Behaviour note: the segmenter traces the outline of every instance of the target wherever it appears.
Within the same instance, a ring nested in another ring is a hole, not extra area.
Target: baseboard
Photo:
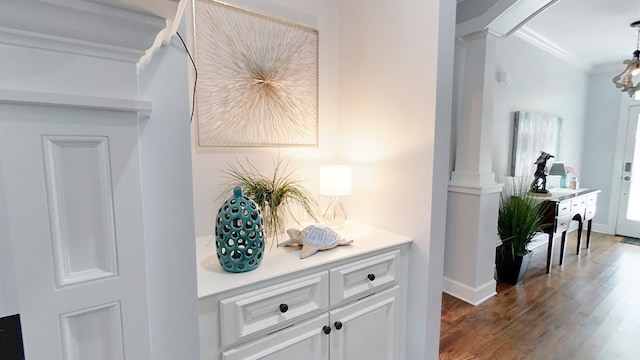
[[[451,279],[444,277],[443,282],[443,292],[455,297],[472,305],[476,306],[497,294],[496,289],[496,281],[492,280],[481,286],[476,288],[473,288],[467,285]]]
[[[611,227],[604,224],[600,224],[594,223],[592,225],[592,231],[595,232],[612,235],[616,234],[615,233],[615,229],[611,230],[613,229],[609,228]],[[586,225],[585,228],[586,230]]]

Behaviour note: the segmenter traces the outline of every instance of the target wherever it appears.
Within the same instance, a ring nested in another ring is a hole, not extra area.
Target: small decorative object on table
[[[300,225],[300,221],[293,214],[291,206],[296,205],[305,211],[313,220],[317,221],[316,215],[318,206],[314,198],[308,190],[293,176],[293,172],[287,170],[288,161],[284,162],[280,157],[273,160],[274,170],[271,176],[263,175],[248,159],[246,164],[238,162],[234,164],[229,164],[229,169],[222,171],[229,177],[231,187],[239,186],[249,198],[253,199],[260,207],[263,213],[265,229],[265,235],[269,240],[274,239],[277,244],[279,235],[284,233],[287,213]]]
[[[234,187],[233,196],[223,203],[216,216],[215,235],[217,254],[220,264],[225,271],[237,273],[250,271],[258,267],[262,261],[264,248],[263,220],[260,209],[254,201],[243,195],[241,187]]]
[[[302,251],[300,257],[302,259],[306,258],[314,254],[319,250],[324,250],[331,249],[337,246],[351,244],[353,240],[347,240],[329,227],[322,225],[309,225],[302,230],[294,229],[288,229],[287,232],[290,238],[288,241],[282,243],[281,246],[302,246]]]
[[[529,194],[537,196],[551,196],[550,192],[546,188],[546,174],[545,170],[547,161],[554,156],[543,151],[541,151],[541,154],[535,162],[536,166],[536,170],[534,174],[534,179],[531,184]]]
[[[571,167],[567,167],[567,173],[571,175],[571,179],[569,183],[569,188],[575,190],[579,189],[579,182],[577,176],[578,176],[578,172],[575,168]]]

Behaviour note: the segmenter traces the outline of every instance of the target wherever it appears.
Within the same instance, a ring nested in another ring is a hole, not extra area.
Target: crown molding
[[[485,29],[488,29],[498,37],[506,37],[515,32],[527,22],[538,14],[557,2],[559,0],[485,0],[481,4],[488,9],[480,15],[461,22],[456,25],[456,37],[463,37]],[[480,3],[472,3],[464,1],[458,4],[459,11],[466,7],[480,6]]]
[[[623,61],[628,59],[621,59],[617,62],[613,62],[598,64],[592,67],[590,72],[591,74],[614,73],[621,73],[627,67],[623,63]]]
[[[68,38],[53,35],[0,27],[0,43],[10,45],[22,46],[32,48],[61,52],[107,59],[131,62],[137,62],[145,52],[140,50],[114,46]]]
[[[146,117],[150,116],[153,110],[153,106],[151,102],[147,101],[124,99],[57,93],[30,91],[6,89],[0,89],[0,104],[58,107],[89,110],[105,110],[137,113],[141,117]]]
[[[0,0],[2,8],[0,15],[0,43],[92,56],[136,63],[140,58],[152,45],[161,31],[167,27],[167,18],[174,19],[179,4],[178,0],[156,0],[152,1],[132,0],[32,0],[28,1]]]
[[[545,37],[525,26],[523,26],[513,34],[538,48],[577,68],[584,72],[591,72],[592,68],[592,64],[587,63],[579,59],[564,48],[556,44]]]

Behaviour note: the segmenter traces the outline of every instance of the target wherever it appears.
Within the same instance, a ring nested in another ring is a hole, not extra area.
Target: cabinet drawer
[[[397,271],[398,273],[400,251],[396,250],[390,252],[330,270],[330,283],[331,281],[330,302],[332,306],[346,300],[363,296],[383,287],[388,286],[397,282]]]
[[[324,271],[272,286],[256,290],[220,301],[221,335],[223,346],[227,346],[247,337],[268,330],[276,330],[278,325],[288,321],[301,318],[317,311],[328,308],[328,273]]]
[[[597,201],[597,193],[592,193],[594,194],[588,194],[587,196],[586,205],[589,206],[595,206]]]
[[[569,226],[571,222],[572,218],[571,213],[570,215],[561,217],[557,217],[556,220],[555,233],[560,233],[564,231],[568,230]]]
[[[595,216],[596,210],[596,206],[589,206],[591,207],[587,207],[584,214],[584,220],[591,220]]]
[[[327,312],[310,320],[282,330],[268,336],[263,337],[222,353],[222,360],[270,359],[287,360],[322,360],[328,358],[329,344],[329,336],[322,331],[323,327],[329,323]]]
[[[571,200],[567,200],[565,201],[559,202],[557,206],[558,206],[557,216],[560,216],[568,214],[571,212],[571,207],[572,205]]]
[[[585,207],[586,209],[586,202],[587,200],[585,196],[581,196],[572,200],[571,204],[572,208],[571,212],[573,213],[571,214],[578,214],[582,215],[584,212]]]

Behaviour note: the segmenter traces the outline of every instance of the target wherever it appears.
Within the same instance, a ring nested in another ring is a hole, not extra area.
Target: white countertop
[[[337,247],[332,249],[321,251],[305,259],[300,259],[300,247],[279,247],[273,246],[270,250],[270,242],[265,243],[264,257],[259,267],[251,271],[243,273],[232,273],[222,270],[217,258],[215,245],[212,236],[197,237],[196,241],[197,259],[198,297],[202,298],[264,280],[288,274],[292,272],[311,268],[350,257],[361,255],[411,242],[410,238],[354,222],[347,222],[344,228],[336,231],[344,237],[355,240],[350,245]],[[280,240],[281,243],[289,238],[285,233]]]
[[[559,196],[575,194],[588,189],[584,188],[575,189],[565,188],[551,188],[547,190],[553,195],[551,196]]]

